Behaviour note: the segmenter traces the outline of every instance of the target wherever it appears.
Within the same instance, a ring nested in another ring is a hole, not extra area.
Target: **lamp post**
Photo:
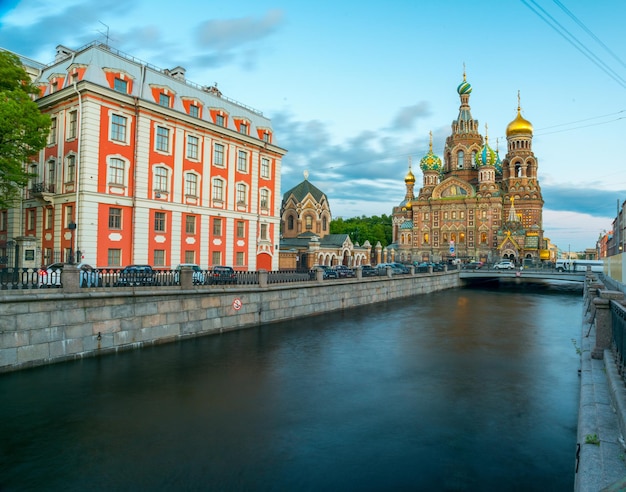
[[[70,240],[69,263],[72,264],[74,263],[74,250],[73,246],[74,240],[74,232],[76,228],[76,223],[72,221],[68,224],[68,228],[70,231]]]

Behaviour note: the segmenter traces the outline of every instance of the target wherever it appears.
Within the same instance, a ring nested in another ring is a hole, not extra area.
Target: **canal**
[[[582,291],[565,287],[504,286],[498,289],[456,289],[348,311],[117,354],[0,375],[0,491],[7,492],[27,490],[72,491],[94,490],[349,491],[474,490],[568,491],[573,489],[579,388],[579,354],[581,330]]]

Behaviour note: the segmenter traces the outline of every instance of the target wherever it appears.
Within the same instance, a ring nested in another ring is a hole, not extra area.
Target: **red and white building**
[[[0,250],[13,240],[23,244],[38,265],[67,260],[76,252],[79,260],[101,267],[116,267],[136,263],[168,268],[181,263],[197,263],[203,267],[220,264],[231,265],[240,270],[278,269],[278,249],[280,230],[280,161],[287,151],[275,145],[271,122],[258,111],[223,96],[215,86],[200,86],[186,80],[183,67],[163,71],[102,44],[94,43],[75,51],[59,46],[55,62],[41,68],[34,80],[42,92],[36,103],[53,119],[48,145],[28,167],[36,176],[24,193],[21,207],[2,212],[0,219]]]

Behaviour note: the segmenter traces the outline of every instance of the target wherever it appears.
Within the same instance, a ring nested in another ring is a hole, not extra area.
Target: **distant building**
[[[351,267],[370,263],[371,247],[367,240],[363,246],[353,243],[348,234],[330,234],[330,224],[332,217],[328,200],[325,194],[308,180],[308,173],[305,173],[305,180],[283,194],[281,213],[280,268],[285,269],[309,269],[315,265],[333,265],[342,264]]]
[[[270,120],[257,111],[224,96],[216,86],[199,86],[186,80],[184,68],[160,69],[97,42],[74,51],[59,45],[55,62],[42,67],[22,58],[42,95],[36,100],[41,110],[53,119],[48,144],[27,166],[34,176],[18,208],[4,211],[0,219],[0,256],[7,256],[15,242],[26,245],[36,266],[75,258],[102,267],[117,267],[133,263],[147,263],[157,267],[170,267],[182,262],[206,265],[227,264],[241,270],[278,269],[278,261],[281,158],[287,152],[275,144]]]
[[[414,195],[415,178],[409,161],[409,169],[405,178],[406,192],[405,198],[393,211],[393,244],[387,248],[395,261],[439,261],[453,258],[469,261],[493,262],[502,258],[509,259],[518,264],[548,261],[550,257],[547,243],[543,236],[542,212],[543,200],[537,174],[538,162],[532,150],[533,127],[521,114],[521,108],[518,101],[517,115],[506,129],[507,153],[503,161],[489,144],[488,137],[480,135],[478,120],[473,119],[468,101],[472,90],[464,74],[462,83],[457,88],[461,103],[458,116],[452,123],[452,131],[446,140],[443,160],[433,153],[431,136],[430,149],[420,162],[423,178],[421,189]]]

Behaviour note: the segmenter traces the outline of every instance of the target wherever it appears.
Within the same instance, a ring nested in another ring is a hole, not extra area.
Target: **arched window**
[[[480,239],[481,244],[486,244],[487,242],[487,233],[483,232],[482,231],[480,238]]]
[[[290,215],[287,220],[287,226],[289,230],[293,230],[294,228],[294,217],[291,215]]]
[[[463,169],[464,165],[464,152],[461,150],[460,149],[457,153],[457,169]]]
[[[425,244],[429,244],[429,233],[424,233],[423,238],[423,243]]]
[[[327,220],[326,216],[323,216],[322,219],[322,230],[325,231],[327,230]]]
[[[309,215],[308,214],[305,218],[305,226],[306,230],[312,230],[312,217]]]

